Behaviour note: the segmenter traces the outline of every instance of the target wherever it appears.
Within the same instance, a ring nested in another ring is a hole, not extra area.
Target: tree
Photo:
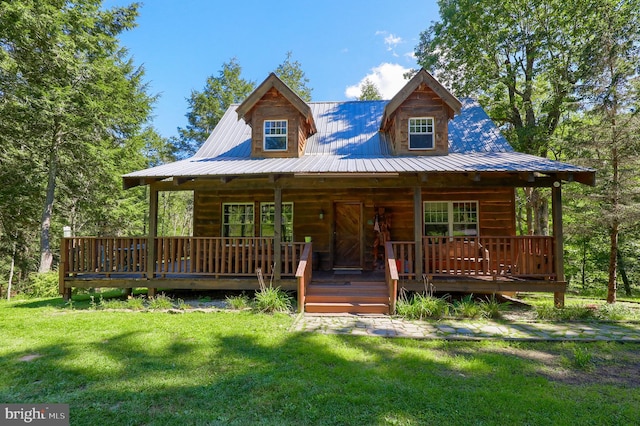
[[[382,97],[376,85],[367,77],[363,83],[362,82],[361,89],[361,93],[357,100],[381,100]]]
[[[82,181],[86,188],[97,184],[106,172],[103,168],[108,158],[115,160],[117,152],[128,145],[130,137],[136,134],[149,115],[153,98],[146,93],[143,81],[143,69],[135,67],[119,44],[118,35],[134,26],[139,4],[103,10],[100,0],[20,0],[0,3],[0,113],[3,118],[0,130],[16,150],[21,150],[34,158],[31,170],[44,184],[39,187],[43,207],[40,220],[40,251],[39,272],[50,271],[52,264],[51,231],[55,200],[59,188]]]
[[[306,77],[301,65],[298,61],[292,61],[292,51],[287,52],[285,61],[277,67],[274,73],[291,89],[306,102],[310,102],[312,98],[311,94],[312,88],[308,87],[309,80]]]
[[[235,57],[228,62],[224,63],[217,77],[211,76],[207,78],[205,86],[202,91],[192,91],[190,98],[188,99],[189,111],[186,116],[188,120],[187,128],[178,128],[179,138],[175,141],[179,158],[185,158],[194,154],[200,146],[208,137],[225,112],[231,104],[241,102],[255,89],[255,83],[241,77],[241,67]]]
[[[505,135],[516,150],[544,157],[548,156],[553,146],[556,130],[561,118],[573,105],[576,84],[590,75],[591,71],[582,60],[581,54],[588,45],[593,9],[577,0],[489,0],[480,2],[473,0],[439,0],[441,20],[422,33],[416,51],[419,63],[452,88],[456,94],[464,96],[474,95],[479,97],[493,119],[500,125],[505,126]],[[548,201],[541,190],[527,189],[527,225],[530,233],[548,234]]]
[[[593,2],[598,18],[591,27],[591,47],[585,51],[585,61],[595,71],[594,76],[580,88],[587,102],[584,109],[584,116],[578,124],[578,131],[571,145],[580,157],[587,159],[587,164],[597,169],[599,185],[586,195],[592,203],[600,206],[600,212],[595,221],[597,228],[607,230],[609,241],[607,300],[610,304],[616,302],[618,268],[622,266],[622,257],[619,251],[621,233],[634,229],[640,219],[640,178],[637,171],[640,167],[640,117],[638,113],[640,106],[640,80],[638,76],[640,60],[640,0],[598,0]]]

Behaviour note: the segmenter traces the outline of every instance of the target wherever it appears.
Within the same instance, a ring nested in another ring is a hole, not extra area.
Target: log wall
[[[414,241],[413,188],[319,189],[282,189],[282,202],[294,202],[294,241],[304,241],[305,236],[311,236],[313,240],[313,250],[318,256],[321,269],[329,270],[333,265],[334,202],[361,202],[363,207],[363,227],[365,269],[373,268],[373,245],[375,234],[373,228],[376,207],[385,207],[386,215],[391,217],[391,241]],[[515,197],[514,190],[509,188],[435,189],[423,188],[422,193],[422,201],[479,201],[479,227],[481,236],[504,236],[515,235]],[[222,203],[255,203],[256,220],[255,231],[259,237],[259,206],[261,202],[274,202],[274,190],[255,189],[251,190],[218,191],[198,190],[194,191],[194,237],[211,237],[220,236],[222,225]],[[321,210],[324,216],[320,219]]]
[[[394,151],[395,154],[426,155],[446,155],[448,152],[448,108],[444,102],[440,99],[436,93],[424,84],[421,84],[403,103],[396,111],[393,125],[390,134],[392,135]],[[408,141],[408,119],[418,117],[434,117],[434,149],[430,150],[409,150]]]
[[[273,87],[257,102],[252,111],[251,117],[252,137],[252,157],[265,158],[299,157],[304,151],[308,130],[306,122],[293,105]],[[263,149],[264,120],[287,120],[287,152],[279,151],[270,152]]]

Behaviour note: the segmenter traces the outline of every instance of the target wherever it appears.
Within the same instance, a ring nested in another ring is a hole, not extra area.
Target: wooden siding
[[[304,152],[304,148],[309,130],[308,125],[297,109],[281,94],[273,87],[258,101],[251,112],[252,142],[252,156],[262,158],[281,158],[300,157]],[[288,139],[286,152],[282,151],[270,152],[264,150],[263,144],[264,120],[287,120],[287,129]]]
[[[355,189],[344,188],[311,190],[307,188],[282,190],[282,202],[294,202],[294,241],[304,241],[305,236],[311,236],[313,240],[314,253],[319,264],[318,269],[328,270],[334,266],[334,202],[358,202],[363,204],[363,221],[364,269],[373,269],[373,244],[376,236],[373,227],[376,207],[384,207],[391,223],[391,241],[412,241],[414,237],[413,188],[377,188]],[[422,188],[422,201],[479,201],[479,234],[489,236],[504,236],[515,235],[515,194],[513,188],[438,189]],[[258,211],[260,202],[274,202],[274,191],[262,189],[238,190],[231,191],[217,191],[195,190],[194,195],[194,237],[213,237],[220,236],[222,224],[221,214],[223,203],[255,203],[256,219],[255,230],[256,236],[260,235]],[[324,216],[323,220],[319,218],[321,210]]]
[[[421,84],[403,103],[396,111],[394,121],[390,132],[393,142],[393,150],[396,155],[446,155],[448,152],[448,107],[438,96],[434,91],[424,84]],[[408,143],[408,120],[415,117],[434,117],[434,150],[410,150]]]

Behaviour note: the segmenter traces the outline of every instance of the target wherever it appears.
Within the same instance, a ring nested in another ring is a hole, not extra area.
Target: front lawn
[[[0,403],[69,403],[72,425],[103,424],[203,425],[208,424],[338,425],[499,424],[635,424],[640,415],[640,344],[600,343],[534,343],[421,341],[338,335],[298,334],[289,332],[293,316],[257,314],[250,311],[193,312],[179,313],[132,311],[70,310],[58,299],[34,301],[0,302]]]

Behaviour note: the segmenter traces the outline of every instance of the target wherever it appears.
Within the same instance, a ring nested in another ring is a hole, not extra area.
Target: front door
[[[362,268],[363,255],[362,248],[362,207],[361,203],[355,202],[342,202],[340,203],[335,203],[335,225],[334,244],[335,248],[334,255],[334,268]]]

